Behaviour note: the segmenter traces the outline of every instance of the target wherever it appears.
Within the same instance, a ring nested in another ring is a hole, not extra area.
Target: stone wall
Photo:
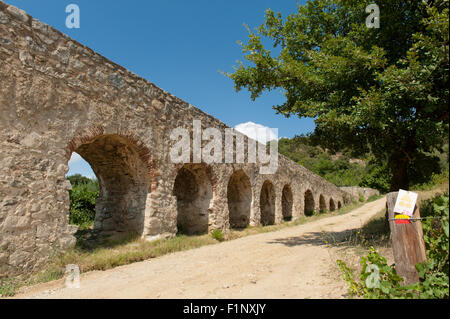
[[[175,164],[170,161],[169,150],[176,143],[168,138],[175,127],[184,127],[192,133],[193,120],[201,120],[202,128],[213,127],[223,130],[227,128],[225,124],[109,60],[47,25],[33,18],[21,10],[0,2],[0,276],[22,273],[39,269],[53,252],[64,250],[74,246],[77,227],[68,225],[70,183],[65,178],[71,153],[77,152],[90,163],[99,180],[101,189],[96,208],[95,229],[106,233],[123,232],[136,232],[148,240],[173,236],[180,228],[193,233],[222,229],[225,233],[230,227],[242,227],[261,224],[262,210],[270,223],[279,223],[285,218],[296,219],[304,215],[305,192],[311,193],[314,210],[319,210],[320,201],[328,211],[344,205],[345,192],[299,165],[280,155],[277,173],[269,175],[259,174],[261,163],[225,164]],[[247,150],[249,140],[245,137],[244,144]],[[242,191],[242,196],[236,195],[236,189]],[[261,195],[262,188],[269,193]],[[290,191],[283,192],[287,185]]]
[[[351,187],[338,187],[342,190],[350,195],[352,200],[354,201],[358,201],[360,196],[363,196],[365,201],[366,200],[370,197],[376,195],[380,195],[380,193],[377,189],[359,187],[353,186],[349,186]]]

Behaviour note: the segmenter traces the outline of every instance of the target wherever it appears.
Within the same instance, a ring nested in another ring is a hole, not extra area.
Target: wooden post
[[[426,261],[426,257],[425,244],[423,238],[422,224],[420,220],[412,221],[408,224],[396,224],[395,221],[390,220],[389,222],[394,257],[396,270],[398,275],[404,278],[406,285],[412,283],[419,281],[419,275],[415,265],[422,262]],[[395,219],[394,209],[395,203],[397,198],[398,192],[393,192],[386,195],[386,214],[389,219]],[[418,198],[412,218],[420,218],[419,198]]]

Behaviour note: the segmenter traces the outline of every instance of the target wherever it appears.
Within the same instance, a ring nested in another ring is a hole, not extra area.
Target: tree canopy
[[[371,152],[381,161],[388,162],[394,176],[390,187],[394,190],[401,188],[408,189],[411,170],[427,164],[429,152],[442,147],[444,139],[448,136],[448,31],[448,0],[422,1],[376,0],[380,10],[380,28],[368,28],[365,23],[368,15],[364,9],[371,2],[356,0],[313,0],[298,6],[298,10],[284,19],[281,14],[267,8],[264,23],[253,31],[249,30],[248,44],[241,43],[246,63],[240,62],[228,76],[234,81],[236,90],[249,89],[253,101],[265,91],[281,89],[286,97],[285,103],[274,106],[276,112],[288,116],[310,117],[315,119],[316,127],[314,135],[324,147],[331,149],[350,147],[357,153]],[[264,47],[262,39],[270,39],[272,47]]]

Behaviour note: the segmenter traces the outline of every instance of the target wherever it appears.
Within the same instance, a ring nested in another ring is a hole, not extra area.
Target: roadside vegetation
[[[394,264],[389,265],[386,258],[380,254],[374,246],[386,243],[389,233],[383,218],[373,220],[357,233],[357,243],[369,246],[367,255],[360,258],[360,270],[356,272],[340,259],[336,261],[348,286],[349,297],[359,297],[369,299],[391,299],[395,298],[422,299],[449,299],[449,197],[448,193],[422,202],[421,217],[432,217],[422,221],[427,257],[427,261],[416,265],[421,280],[417,283],[405,285],[402,278],[396,273]]]
[[[95,210],[96,200],[99,194],[99,183],[97,179],[90,179],[79,174],[78,174],[67,177],[70,182],[73,190],[69,191],[70,201],[70,207],[69,224],[78,225],[80,230],[85,230],[90,228],[93,226],[95,217]]]
[[[345,260],[345,252],[341,256],[344,260],[338,259],[337,264],[348,287],[348,297],[353,298],[380,299],[407,298],[434,299],[449,299],[449,291],[449,197],[448,174],[446,179],[440,175],[432,179],[436,184],[429,182],[419,192],[422,199],[420,203],[421,211],[421,216],[426,218],[422,222],[428,261],[417,265],[421,282],[404,286],[403,280],[396,272],[394,263],[387,262],[388,258],[380,252],[391,253],[390,229],[385,217],[385,210],[381,211],[360,229],[349,231],[341,238],[328,234],[324,234],[324,241],[330,245],[341,247],[345,249],[354,248],[360,257],[359,265],[355,266],[350,260]]]

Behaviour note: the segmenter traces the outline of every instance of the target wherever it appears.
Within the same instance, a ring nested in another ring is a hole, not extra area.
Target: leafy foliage
[[[383,15],[380,29],[370,29],[365,26],[365,8],[372,1],[346,0],[311,0],[283,20],[282,15],[267,8],[264,23],[254,31],[249,30],[249,40],[242,47],[246,64],[240,62],[233,73],[227,74],[234,82],[236,90],[249,89],[253,101],[265,91],[281,89],[286,97],[285,103],[273,107],[281,115],[315,118],[316,128],[314,134],[324,147],[333,150],[348,147],[360,154],[371,152],[379,162],[387,162],[392,169],[390,189],[409,188],[410,176],[430,166],[430,151],[442,148],[444,138],[448,136],[448,64],[448,0],[424,1],[380,0],[376,3]],[[263,38],[272,42],[272,47],[263,45]]]
[[[219,241],[224,241],[225,239],[223,234],[221,230],[220,229],[216,229],[211,232],[212,239],[213,238]]]
[[[402,286],[403,278],[398,276],[393,265],[389,266],[387,263],[385,258],[379,255],[375,249],[371,247],[366,257],[362,257],[360,261],[362,268],[359,277],[359,283],[353,279],[353,271],[340,260],[337,261],[338,265],[342,272],[344,280],[346,280],[349,285],[349,292],[351,295],[362,296],[369,299],[409,298],[413,298],[418,297],[418,292],[416,287],[412,286]]]
[[[69,192],[70,196],[70,215],[69,220],[70,224],[79,225],[81,230],[88,228],[93,224],[95,217],[95,210],[96,200],[99,194],[99,184],[97,179],[93,180],[80,175],[68,176],[68,180],[72,183],[72,190]]]
[[[427,298],[449,298],[449,195],[437,197],[428,202],[422,210],[422,216],[427,217],[433,217],[435,218],[426,219],[423,223],[424,237],[428,258],[427,262],[416,266],[422,279],[422,297]]]
[[[430,177],[427,182],[420,184],[414,185],[413,184],[412,189],[417,190],[428,190],[432,189],[435,185],[448,184],[449,182],[449,167],[447,162],[447,166],[445,170],[438,174],[437,173],[433,173]]]
[[[338,186],[357,186],[373,188],[378,190],[382,193],[387,193],[391,187],[392,172],[387,161],[380,161],[370,153],[354,158],[352,150],[348,148],[338,149],[337,151],[325,150],[318,145],[314,134],[296,136],[293,138],[281,138],[278,143],[278,148],[279,152],[294,161],[298,163],[334,184]],[[448,149],[446,146],[442,153],[436,152],[433,154],[433,158],[439,159],[438,163],[430,162],[431,170],[411,170],[415,172],[411,177],[414,189],[430,187],[434,185],[443,184],[448,178]]]
[[[422,217],[435,217],[427,219],[423,222],[424,237],[427,253],[427,262],[415,265],[419,272],[420,282],[407,285],[403,285],[403,279],[397,275],[394,265],[387,265],[385,258],[379,255],[373,247],[370,248],[367,257],[362,257],[360,261],[362,268],[359,277],[359,281],[355,281],[353,271],[345,263],[340,260],[336,261],[341,270],[343,278],[349,284],[349,293],[354,296],[359,296],[372,299],[397,298],[449,298],[449,196],[448,195],[436,197],[427,203],[424,203]]]
[[[278,143],[279,151],[282,154],[338,186],[351,186],[359,184],[365,173],[366,169],[363,165],[356,163],[350,163],[350,153],[347,151],[340,152],[340,155],[334,160],[329,152],[324,151],[321,147],[313,145],[312,137],[304,136],[297,136],[291,139],[285,138],[280,139]]]
[[[386,161],[382,162],[377,161],[375,158],[371,157],[368,161],[368,165],[367,168],[366,173],[361,179],[359,186],[373,188],[378,190],[382,193],[387,193],[391,187],[392,172],[387,162]]]

